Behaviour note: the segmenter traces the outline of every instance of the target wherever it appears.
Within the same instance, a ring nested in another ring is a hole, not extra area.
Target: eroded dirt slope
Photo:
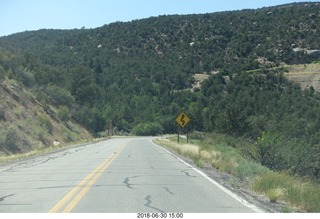
[[[316,63],[314,64],[297,65],[293,65],[287,66],[287,67],[289,71],[288,73],[285,73],[285,75],[288,79],[297,83],[301,86],[302,89],[310,88],[312,86],[315,90],[316,91],[320,92],[320,63]]]
[[[52,106],[48,106],[44,107],[31,93],[13,82],[3,80],[5,81],[0,81],[0,156],[8,155],[18,153],[24,153],[33,150],[51,146],[51,145],[83,140],[84,139],[90,139],[92,136],[88,131],[71,119],[68,121],[61,121],[57,115],[58,109]]]

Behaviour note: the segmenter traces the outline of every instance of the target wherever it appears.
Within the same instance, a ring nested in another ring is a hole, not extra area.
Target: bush
[[[5,120],[5,111],[3,107],[1,105],[0,107],[0,120]]]
[[[190,139],[199,140],[203,140],[205,136],[205,133],[197,132],[191,132],[193,133],[189,133],[189,137]]]
[[[76,140],[76,134],[73,133],[65,127],[63,127],[62,130],[63,136],[65,141],[69,143],[70,142],[72,142]]]
[[[75,99],[74,98],[69,91],[63,88],[61,88],[55,85],[50,85],[46,88],[46,92],[51,99],[54,104],[59,105],[64,105],[70,107],[75,103]]]
[[[25,71],[21,71],[19,78],[20,77],[19,79],[23,84],[24,85],[28,87],[32,87],[35,83],[35,80],[31,72]]]
[[[37,136],[38,134],[38,138],[43,144],[47,145],[47,141],[45,136],[45,132],[42,128],[38,131],[38,132]]]
[[[23,152],[27,150],[27,148],[31,147],[31,145],[27,138],[20,130],[15,127],[9,127],[8,131],[5,133],[5,137],[3,142],[2,144],[6,151],[13,153],[18,153]]]
[[[66,122],[70,120],[71,119],[69,109],[67,106],[61,106],[58,111],[57,113],[58,117],[61,121]]]
[[[139,124],[135,126],[132,130],[132,134],[140,136],[154,136],[162,133],[162,128],[160,124],[156,123],[139,123]]]
[[[39,116],[39,120],[42,126],[51,134],[52,134],[53,130],[53,125],[49,118],[44,114],[40,114]]]
[[[257,148],[259,152],[261,164],[267,166],[273,170],[282,171],[288,171],[293,174],[298,174],[302,176],[306,176],[307,175],[314,178],[319,179],[320,175],[319,160],[319,156],[320,150],[318,145],[311,146],[311,145],[299,139],[295,138],[288,138],[282,134],[273,132],[264,132],[258,140]]]
[[[4,80],[5,78],[5,71],[1,65],[0,66],[0,81]]]
[[[253,183],[253,187],[257,192],[266,194],[271,201],[283,200],[291,206],[300,208],[309,212],[320,212],[320,189],[319,184],[305,179],[303,180],[293,176],[284,173],[270,172],[265,174],[261,174]]]

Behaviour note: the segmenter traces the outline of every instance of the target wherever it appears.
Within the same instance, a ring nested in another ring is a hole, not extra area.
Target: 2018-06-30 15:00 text
[[[183,213],[137,213],[137,218],[183,218]]]

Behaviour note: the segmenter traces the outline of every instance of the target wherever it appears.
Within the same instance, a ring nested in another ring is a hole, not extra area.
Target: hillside
[[[172,101],[171,91],[191,88],[194,83],[194,75],[215,72],[226,74],[253,69],[273,67],[284,64],[305,64],[319,59],[320,41],[318,34],[320,27],[319,3],[297,3],[253,10],[232,11],[198,15],[184,15],[162,16],[128,22],[116,22],[96,29],[64,30],[44,30],[24,32],[0,38],[0,47],[16,54],[21,54],[20,61],[23,66],[31,72],[34,82],[45,90],[47,85],[54,85],[69,91],[79,105],[77,118],[88,127],[96,132],[103,131],[107,125],[100,122],[102,118],[122,130],[129,131],[140,122],[154,120],[157,113],[163,116],[166,112],[159,112],[159,107],[155,106],[151,109],[139,103],[154,96],[166,95],[161,105],[169,105]],[[115,112],[110,109],[119,105],[124,105]],[[165,128],[165,132],[170,132],[176,128]]]
[[[11,138],[4,137],[10,134],[5,123],[8,118],[16,119],[14,124],[31,120],[29,129],[17,126],[11,127],[15,134],[36,136],[36,144],[50,144],[53,140],[64,141],[85,137],[75,126],[75,120],[96,135],[112,126],[121,132],[143,135],[154,135],[162,133],[176,133],[177,129],[175,118],[183,111],[191,118],[188,129],[204,132],[216,132],[248,139],[256,143],[255,148],[242,152],[247,156],[275,170],[285,170],[319,179],[320,175],[319,161],[320,149],[320,94],[313,89],[302,89],[284,76],[292,75],[302,65],[320,62],[320,3],[297,3],[253,10],[232,11],[197,15],[182,15],[162,16],[128,22],[117,22],[93,29],[51,30],[28,31],[0,38],[0,80],[3,92],[1,101],[6,101],[0,114],[3,135],[0,143],[4,149]],[[34,105],[30,106],[26,103],[18,105],[20,98],[25,93],[31,95],[24,98]],[[15,152],[14,145],[9,147],[11,151]],[[7,102],[8,97],[13,99]]]
[[[58,115],[57,110],[51,106],[46,108],[33,97],[33,95],[13,82],[7,81],[2,81],[0,85],[0,100],[1,104],[0,109],[0,156],[28,152],[32,150],[40,149],[57,144],[67,143],[73,141],[88,140],[91,138],[91,134],[84,128],[72,120],[62,122]]]

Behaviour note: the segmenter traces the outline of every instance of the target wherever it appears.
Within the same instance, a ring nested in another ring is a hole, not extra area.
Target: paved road
[[[161,212],[204,213],[223,212],[256,212],[255,208],[249,207],[225,192],[202,174],[152,142],[151,138],[127,138],[123,139],[113,139],[98,143],[70,149],[64,151],[27,160],[22,162],[0,167],[0,212],[88,212],[110,212],[114,213]]]

